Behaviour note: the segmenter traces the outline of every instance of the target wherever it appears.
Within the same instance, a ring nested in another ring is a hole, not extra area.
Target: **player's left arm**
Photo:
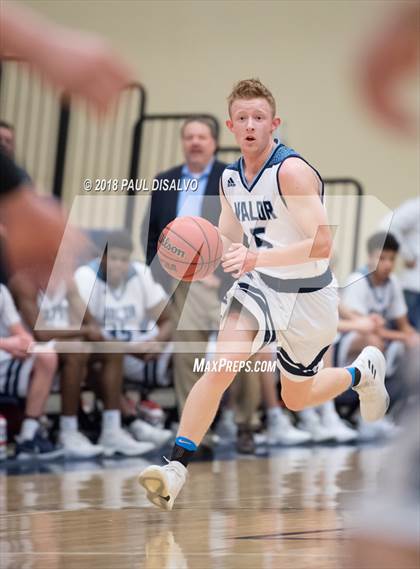
[[[315,260],[328,259],[332,251],[332,237],[325,209],[319,196],[319,180],[313,170],[303,160],[296,158],[289,158],[279,170],[278,175],[279,186],[288,209],[302,233],[302,240],[285,248],[276,248],[260,252],[255,266],[284,266],[304,263]]]
[[[302,240],[285,247],[277,247],[254,252],[239,244],[233,244],[225,257],[224,267],[225,271],[230,272],[236,277],[257,267],[276,267],[301,264],[311,261],[330,258],[332,250],[332,238],[325,210],[321,201],[319,193],[319,180],[311,168],[303,160],[296,158],[290,158],[283,164],[278,173],[279,186],[284,200],[289,211],[302,233]]]

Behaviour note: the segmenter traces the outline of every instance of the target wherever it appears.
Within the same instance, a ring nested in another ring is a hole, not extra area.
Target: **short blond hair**
[[[274,97],[268,88],[258,79],[245,79],[247,80],[242,80],[235,84],[228,98],[228,102],[229,114],[230,114],[232,105],[235,100],[242,99],[248,100],[250,99],[261,98],[266,100],[272,109],[273,117],[276,113],[276,105]]]

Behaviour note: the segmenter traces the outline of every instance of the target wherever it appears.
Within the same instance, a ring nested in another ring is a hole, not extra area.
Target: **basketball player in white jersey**
[[[226,123],[241,148],[242,156],[236,163],[227,167],[222,175],[220,193],[222,208],[219,225],[224,245],[223,269],[238,279],[228,293],[224,303],[216,353],[216,370],[204,374],[191,390],[184,409],[170,462],[164,467],[150,466],[140,474],[139,482],[146,488],[148,499],[156,506],[169,511],[186,480],[188,463],[214,418],[222,395],[235,377],[234,364],[246,360],[274,339],[278,343],[278,365],[282,374],[282,399],[291,410],[298,410],[318,405],[334,398],[351,387],[359,394],[362,417],[369,422],[383,417],[388,407],[389,398],[384,385],[385,359],[377,348],[367,346],[349,368],[322,368],[322,357],[335,337],[338,319],[338,298],[335,281],[329,267],[332,239],[323,202],[323,183],[319,174],[295,151],[273,140],[273,133],[280,123],[272,94],[260,81],[252,79],[238,82],[229,98],[229,118]],[[248,247],[243,244],[243,234],[247,237]]]
[[[107,250],[102,260],[94,259],[87,265],[79,267],[75,274],[75,280],[82,298],[89,311],[101,328],[105,338],[127,343],[127,350],[123,360],[123,378],[141,385],[146,383],[147,378],[163,383],[166,378],[171,354],[169,342],[172,331],[170,315],[166,294],[161,286],[154,281],[150,268],[145,265],[130,260],[133,248],[131,237],[126,231],[112,231],[107,236]],[[122,414],[128,430],[137,441],[147,441],[161,447],[173,437],[171,430],[155,427],[142,420],[135,415],[129,416]],[[149,341],[153,340],[156,352],[151,352]],[[141,330],[148,329],[148,324],[154,328],[145,332]],[[131,355],[130,348],[137,348]],[[160,348],[163,353],[157,353]]]

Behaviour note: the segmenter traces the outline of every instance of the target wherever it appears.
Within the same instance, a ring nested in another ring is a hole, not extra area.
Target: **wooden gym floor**
[[[2,569],[207,569],[340,569],[346,562],[348,535],[344,529],[346,518],[366,492],[375,487],[387,447],[326,447],[278,449],[263,457],[240,458],[193,464],[189,467],[190,477],[172,512],[166,513],[150,507],[135,477],[148,462],[144,459],[108,460],[67,464],[51,463],[40,468],[45,472],[13,474],[0,473],[0,564]]]

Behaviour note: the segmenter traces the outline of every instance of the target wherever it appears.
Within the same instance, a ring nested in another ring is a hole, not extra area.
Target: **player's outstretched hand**
[[[238,278],[245,273],[251,271],[255,268],[257,259],[257,254],[240,243],[232,243],[228,250],[222,259],[222,266],[225,272],[232,273],[232,277]]]
[[[399,96],[401,87],[408,76],[417,77],[420,58],[420,53],[418,40],[420,28],[420,4],[417,2],[403,3],[395,9],[386,26],[381,28],[379,33],[369,38],[369,45],[363,47],[363,53],[358,64],[359,82],[366,100],[373,111],[392,127],[412,135],[417,133],[418,127],[418,117],[412,116],[408,108],[404,108],[404,99]]]
[[[105,113],[116,100],[120,92],[132,82],[134,75],[127,65],[113,50],[108,43],[94,34],[68,29],[51,22],[28,8],[12,3],[6,3],[2,8],[2,39],[0,47],[1,54],[29,62],[55,87],[83,99],[100,113]]]
[[[58,88],[83,99],[101,113],[105,113],[117,99],[120,93],[132,80],[133,74],[123,61],[117,56],[105,41],[93,35],[71,30],[59,30],[50,37],[46,43],[34,57],[34,63],[38,65],[41,72]]]

